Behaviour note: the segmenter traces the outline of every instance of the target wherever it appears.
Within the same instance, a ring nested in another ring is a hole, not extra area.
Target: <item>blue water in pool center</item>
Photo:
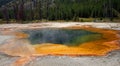
[[[77,46],[83,43],[93,41],[98,40],[102,38],[102,34],[94,32],[84,30],[80,29],[67,29],[53,28],[41,28],[43,29],[28,30],[26,30],[22,31],[26,33],[30,35],[29,36],[28,38],[32,45],[33,44],[37,44],[48,43],[61,44],[69,46]]]

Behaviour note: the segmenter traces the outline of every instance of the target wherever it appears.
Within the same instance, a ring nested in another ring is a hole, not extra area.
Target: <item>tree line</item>
[[[80,19],[78,18],[91,18],[89,17],[96,18],[111,18],[111,19],[115,17],[117,17],[116,12],[120,13],[120,0],[18,0],[7,4],[7,5],[2,6],[0,9],[0,19],[3,19],[7,21],[8,24],[9,22],[9,20],[12,19],[19,21],[24,21],[41,20],[46,20],[50,21],[59,20],[72,20],[76,21]]]

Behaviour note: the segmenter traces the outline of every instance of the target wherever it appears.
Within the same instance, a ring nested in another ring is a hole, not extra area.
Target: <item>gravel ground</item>
[[[59,56],[50,56],[38,57],[27,64],[24,66],[120,66],[120,50],[115,50],[117,51],[113,51],[106,56],[99,57],[93,56],[85,56],[75,57]],[[26,28],[40,28],[40,26],[45,27],[62,27],[74,25],[92,25],[93,27],[102,28],[109,29],[120,30],[120,23],[74,23],[70,22],[72,23],[44,23],[36,24],[38,23],[34,24],[4,24],[0,25],[0,31],[4,30],[4,28],[11,28],[11,30]],[[13,57],[5,55],[0,53],[0,66],[11,66],[10,64],[14,62],[19,58],[17,57]],[[0,45],[4,43],[7,39],[8,40],[12,38],[11,36],[1,35],[0,36]]]
[[[24,66],[120,66],[120,50],[116,51],[114,51],[110,53],[106,56],[98,57],[91,56],[91,57],[84,56],[78,57],[74,57],[60,56],[49,56],[39,57],[35,57],[37,58],[33,60]],[[0,54],[0,66],[12,66],[10,64],[15,62],[18,58],[19,57],[12,57],[2,54]]]
[[[59,57],[51,56],[43,57],[39,57],[32,61],[28,64],[25,66],[120,66],[120,50],[116,51],[115,51],[106,56],[100,57],[93,57],[95,56],[91,57],[83,57],[85,56],[79,57],[65,57],[67,56]]]
[[[13,63],[19,58],[17,57],[13,57],[3,54],[0,53],[0,66],[11,66],[11,63]]]
[[[79,22],[63,22],[65,23],[59,22],[55,22],[57,23],[51,22],[47,22],[49,23],[38,23],[30,24],[32,23],[26,24],[1,24],[0,26],[0,30],[2,30],[4,28],[13,28],[15,31],[15,29],[26,28],[35,28],[48,27],[65,27],[70,26],[73,25],[71,26],[78,25],[76,26],[87,25],[92,25],[93,27],[102,28],[111,29],[120,30],[120,23],[102,23],[88,22],[81,23]]]
[[[12,38],[12,36],[8,36],[0,35],[0,46],[2,43],[3,45],[5,41],[11,38]]]

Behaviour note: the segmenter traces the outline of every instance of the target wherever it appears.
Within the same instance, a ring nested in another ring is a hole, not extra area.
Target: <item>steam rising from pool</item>
[[[53,28],[44,28],[42,29],[30,30],[26,30],[22,31],[26,33],[28,34],[29,34],[28,40],[29,39],[31,43],[32,44],[37,44],[48,43],[61,44],[69,46],[76,46],[83,43],[91,41],[97,40],[102,38],[102,35],[99,33],[89,31],[78,29],[67,29]]]

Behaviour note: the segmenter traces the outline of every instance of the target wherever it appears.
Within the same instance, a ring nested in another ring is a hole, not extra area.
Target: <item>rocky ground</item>
[[[28,63],[23,66],[120,66],[120,50],[118,50],[110,52],[107,56],[100,56],[102,57],[96,56],[98,57],[94,56],[84,56],[76,57],[60,56],[49,56],[37,57],[29,62],[30,63]],[[52,27],[61,27],[72,26],[76,26],[87,25],[86,27],[90,25],[94,26],[92,27],[103,28],[108,29],[112,29],[120,31],[120,23],[86,23],[88,22],[84,23],[76,23],[78,22],[74,23],[73,22],[65,23],[52,23],[48,22],[50,23],[43,23],[27,24],[4,24],[0,25],[0,45],[4,44],[5,41],[10,39],[14,37],[12,36],[6,35],[5,36],[2,32],[10,30],[11,31],[22,29],[26,29],[24,28],[28,29],[37,28]],[[20,57],[14,57],[10,56],[0,53],[0,66],[12,66],[11,63],[13,63]]]

